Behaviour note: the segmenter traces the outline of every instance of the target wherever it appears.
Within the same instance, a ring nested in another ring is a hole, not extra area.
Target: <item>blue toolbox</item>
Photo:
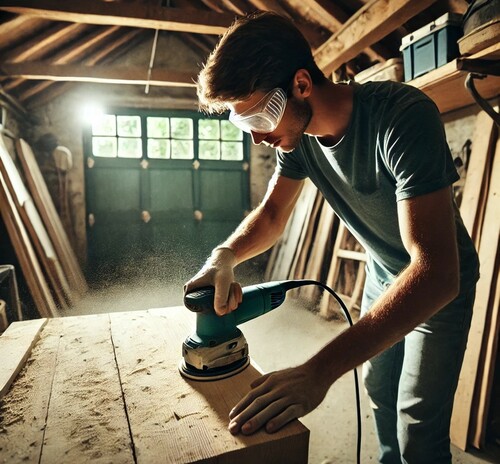
[[[431,23],[402,38],[402,43],[400,49],[403,53],[404,69],[404,78],[405,82],[409,81],[443,65],[451,61],[459,55],[459,51],[457,41],[463,35],[462,24],[462,15],[454,13],[447,13]]]

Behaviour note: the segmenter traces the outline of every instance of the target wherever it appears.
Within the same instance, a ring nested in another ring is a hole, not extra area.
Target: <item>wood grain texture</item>
[[[51,317],[57,314],[57,308],[49,289],[36,255],[20,216],[18,212],[13,198],[10,192],[1,170],[0,171],[0,212],[11,241],[19,263],[20,267],[37,310],[41,317]],[[2,142],[0,150],[4,148]]]
[[[261,431],[251,436],[232,436],[227,429],[229,410],[248,392],[250,383],[260,375],[254,366],[250,366],[238,375],[214,382],[199,382],[187,380],[181,377],[177,367],[180,360],[182,342],[194,328],[194,317],[184,307],[178,307],[138,313],[118,313],[110,315],[113,338],[138,463],[150,463],[160,451],[167,462],[186,462],[228,464],[237,462],[242,464],[259,462],[288,463],[307,463],[308,431],[297,420],[279,432],[272,434]]]
[[[22,370],[9,391],[2,399],[0,410],[0,463],[4,464],[19,463],[39,463],[42,447],[48,406],[51,392],[55,361],[59,344],[60,334],[59,325],[62,318],[50,319],[51,324],[44,327],[40,335],[40,339],[32,350],[29,361]],[[3,335],[0,339],[0,345],[2,342]]]
[[[261,374],[253,364],[237,375],[227,379],[211,382],[187,381],[178,372],[182,342],[194,328],[194,315],[182,306],[144,311],[49,319],[26,367],[5,396],[0,411],[0,462],[52,462],[144,463],[159,462],[224,464],[270,462],[278,464],[307,463],[309,432],[297,419],[273,435],[262,431],[250,436],[232,436],[227,429],[229,410],[248,392],[250,383]],[[7,346],[16,341],[5,340]]]
[[[2,365],[0,372],[0,399],[6,393],[17,375],[21,370],[38,338],[42,328],[46,323],[48,319],[37,319],[32,321],[24,321],[12,323],[0,338],[0,358]]]
[[[117,371],[113,346],[110,334],[110,324],[108,315],[98,315],[63,318],[60,331],[61,337],[57,354],[42,452],[40,464],[71,462],[116,463],[134,463],[126,413],[124,409],[120,381]]]
[[[476,297],[467,347],[460,375],[459,383],[455,396],[455,404],[451,424],[451,442],[464,451],[467,446],[474,391],[478,372],[478,367],[486,321],[488,317],[488,304],[495,271],[495,266],[500,233],[500,217],[498,213],[500,209],[500,139],[498,139],[494,158],[489,187],[479,250],[479,256],[481,276],[476,287]]]
[[[16,149],[22,166],[29,190],[31,194],[51,240],[69,284],[75,298],[79,297],[87,291],[88,287],[76,257],[52,200],[31,148],[23,139],[16,140]]]

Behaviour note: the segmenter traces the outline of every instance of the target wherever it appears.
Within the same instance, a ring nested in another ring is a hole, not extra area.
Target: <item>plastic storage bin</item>
[[[454,13],[447,13],[431,23],[404,37],[400,48],[403,54],[404,68],[404,77],[405,81],[409,81],[445,64],[459,56],[459,51],[457,41],[463,35],[462,26],[462,15]]]
[[[383,63],[379,63],[361,72],[354,76],[354,80],[357,82],[362,83],[370,81],[381,81],[390,80],[400,82],[403,80],[403,60],[400,58],[392,58]]]

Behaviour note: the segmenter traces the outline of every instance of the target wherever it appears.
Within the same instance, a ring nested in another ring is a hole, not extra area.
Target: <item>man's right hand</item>
[[[236,261],[234,252],[229,248],[225,247],[221,247],[213,250],[211,255],[201,270],[191,279],[184,285],[184,294],[204,286],[211,286],[215,287],[214,305],[215,312],[220,316],[227,314],[236,309],[242,301],[242,289],[239,283],[235,282],[233,269]]]

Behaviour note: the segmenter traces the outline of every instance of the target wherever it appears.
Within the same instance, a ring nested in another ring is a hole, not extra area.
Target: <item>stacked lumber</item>
[[[476,297],[466,353],[460,376],[452,419],[451,434],[452,442],[464,451],[469,444],[479,449],[484,446],[489,406],[498,346],[500,285],[498,267],[500,257],[499,248],[500,224],[500,144],[497,127],[486,113],[480,112],[477,117],[470,161],[465,182],[463,198],[460,208],[464,222],[475,244],[479,254],[481,276],[477,286]]]
[[[37,311],[41,317],[57,316],[59,310],[67,310],[87,288],[81,271],[72,251],[71,255],[75,261],[68,262],[69,244],[66,236],[52,234],[54,227],[47,226],[60,221],[55,210],[49,211],[52,204],[51,198],[43,195],[43,186],[48,196],[46,184],[30,184],[30,193],[26,187],[19,171],[2,140],[0,138],[0,211],[23,275]],[[19,158],[23,161],[25,178],[35,179],[38,171],[39,176],[38,182],[43,182],[31,150],[22,139],[18,144]]]
[[[325,283],[339,294],[349,309],[359,310],[361,295],[364,282],[364,263],[366,259],[361,246],[340,221],[322,195],[310,181],[307,181],[281,239],[274,247],[268,263],[265,276],[265,280],[309,279]],[[306,303],[308,307],[319,311],[324,318],[331,319],[339,315],[338,304],[334,298],[316,286],[305,286],[297,291],[298,297]]]

